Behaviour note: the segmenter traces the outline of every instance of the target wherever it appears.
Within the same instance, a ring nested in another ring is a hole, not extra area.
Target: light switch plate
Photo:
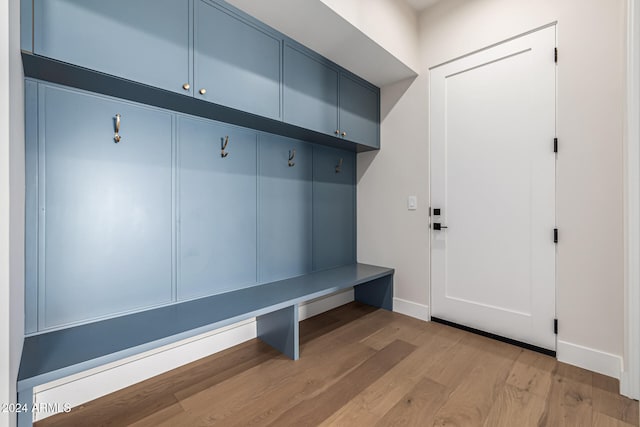
[[[417,210],[417,196],[409,196],[407,200],[407,206],[408,210]]]

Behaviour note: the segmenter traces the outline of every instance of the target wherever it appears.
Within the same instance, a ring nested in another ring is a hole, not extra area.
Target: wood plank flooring
[[[60,414],[38,422],[36,427],[73,426],[282,426],[551,426],[616,426],[621,427],[638,426],[638,402],[619,396],[617,380],[558,362],[553,358],[439,324],[422,322],[399,314],[352,303],[302,322],[300,326],[301,349],[300,360],[293,362],[256,339],[75,408],[69,414]]]

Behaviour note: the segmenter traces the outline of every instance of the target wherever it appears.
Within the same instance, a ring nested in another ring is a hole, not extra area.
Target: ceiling
[[[441,0],[405,0],[409,5],[417,11],[419,12],[436,3]]]

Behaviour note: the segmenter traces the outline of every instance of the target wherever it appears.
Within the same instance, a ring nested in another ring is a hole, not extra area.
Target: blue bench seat
[[[247,319],[255,317],[257,321],[257,333],[259,338],[294,360],[299,357],[298,316],[298,304],[349,288],[354,286],[356,300],[369,305],[391,310],[393,290],[393,269],[357,263],[194,300],[32,336],[25,338],[18,378],[19,403],[31,406],[34,387],[61,378]],[[32,425],[32,413],[28,412],[19,415],[19,426]]]

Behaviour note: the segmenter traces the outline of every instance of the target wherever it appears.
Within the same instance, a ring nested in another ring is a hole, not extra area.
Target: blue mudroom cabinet
[[[22,0],[22,47],[27,52],[73,65],[47,74],[47,65],[29,65],[25,71],[28,76],[67,84],[71,83],[63,76],[78,73],[74,65],[100,73],[101,81],[106,75],[129,80],[165,90],[189,96],[194,104],[172,100],[163,105],[162,95],[149,96],[156,106],[175,109],[179,105],[183,112],[215,119],[197,102],[205,101],[234,110],[224,112],[225,122],[233,112],[245,114],[241,121],[256,129],[297,138],[303,137],[313,142],[359,151],[379,149],[379,89],[332,62],[221,0]],[[115,83],[94,83],[91,89],[112,95],[110,87],[124,84],[116,79]],[[144,90],[134,86],[132,90],[120,89],[118,97],[123,93],[137,101],[132,93]],[[92,80],[90,76],[83,74],[78,80]],[[254,116],[279,122],[255,120]]]
[[[224,2],[217,0],[22,0],[22,41],[26,80],[27,191],[26,262],[26,333],[34,334],[262,284],[356,262],[356,151],[379,148],[379,89]]]

